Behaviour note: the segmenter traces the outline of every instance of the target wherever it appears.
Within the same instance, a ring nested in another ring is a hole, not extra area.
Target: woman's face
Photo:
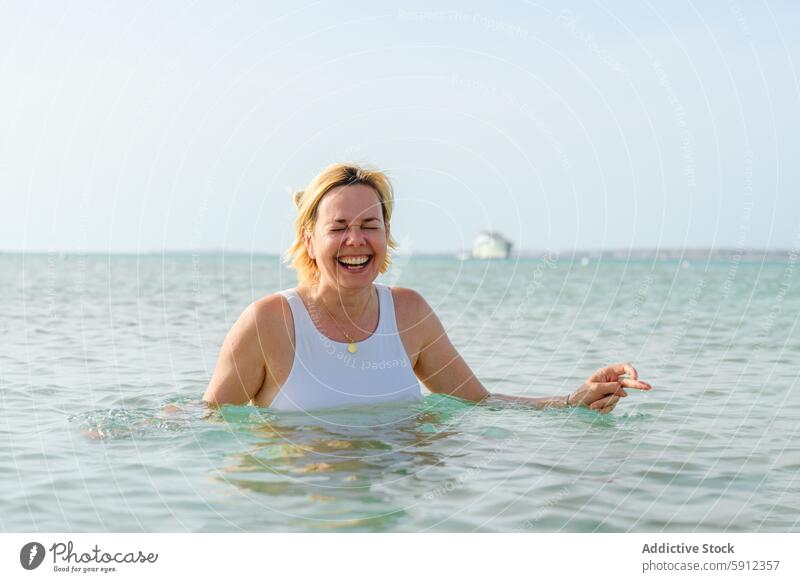
[[[315,260],[320,273],[320,279],[344,288],[358,288],[371,284],[377,277],[386,257],[389,226],[384,223],[380,200],[374,189],[364,184],[355,184],[335,188],[324,195],[317,209],[317,220],[312,234],[306,238],[306,245],[310,256]]]

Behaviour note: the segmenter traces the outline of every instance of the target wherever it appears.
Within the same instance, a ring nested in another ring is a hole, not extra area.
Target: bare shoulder
[[[391,287],[398,324],[401,329],[412,333],[417,341],[415,345],[424,345],[432,334],[437,334],[441,324],[433,309],[422,295],[417,290],[401,287]]]
[[[402,287],[390,287],[395,306],[395,310],[399,313],[401,311],[409,316],[418,315],[424,316],[430,308],[428,304],[422,295],[414,289]]]
[[[278,293],[273,293],[252,302],[244,311],[234,327],[240,329],[239,336],[242,342],[249,342],[253,348],[259,351],[268,368],[278,372],[292,363],[294,352],[294,324],[290,305],[285,297]]]
[[[293,329],[291,309],[287,300],[284,296],[278,293],[274,293],[256,300],[247,307],[241,317],[249,319],[249,324],[258,330],[259,335],[266,338],[271,337],[278,339],[284,337]]]
[[[252,302],[245,311],[249,311],[251,316],[260,321],[268,322],[276,320],[282,321],[286,315],[290,313],[290,308],[288,302],[284,296],[279,293],[273,293]]]
[[[284,329],[291,328],[283,323],[283,297],[274,293],[249,304],[242,312],[227,334],[219,355],[217,364],[203,399],[208,402],[242,404],[256,397],[270,382],[276,373],[282,373],[285,367],[285,361],[291,357],[287,352]]]
[[[281,331],[292,327],[291,322],[290,308],[284,297],[276,293],[261,298],[250,303],[241,313],[229,331],[229,339],[239,345],[249,344],[260,346],[262,353],[267,345],[271,345],[274,340],[279,340],[287,335]]]

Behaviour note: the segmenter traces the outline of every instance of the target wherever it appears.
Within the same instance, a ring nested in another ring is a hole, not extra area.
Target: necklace
[[[323,300],[320,299],[320,302],[327,313],[337,327],[347,339],[349,343],[347,347],[349,353],[357,353],[357,344],[353,339],[340,325],[336,319],[332,314],[325,304]],[[357,319],[361,319],[367,308],[371,300],[372,295],[370,292],[370,297],[365,307],[360,314]]]

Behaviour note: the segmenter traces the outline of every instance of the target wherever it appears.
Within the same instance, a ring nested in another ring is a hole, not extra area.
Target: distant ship
[[[512,243],[497,232],[486,230],[480,233],[476,238],[473,244],[472,252],[469,258],[478,259],[506,259],[511,255]]]

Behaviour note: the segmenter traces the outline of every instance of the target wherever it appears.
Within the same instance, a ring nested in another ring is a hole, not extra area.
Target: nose
[[[353,226],[348,229],[345,239],[344,244],[352,246],[360,246],[365,244],[365,237],[363,232],[359,226]]]

